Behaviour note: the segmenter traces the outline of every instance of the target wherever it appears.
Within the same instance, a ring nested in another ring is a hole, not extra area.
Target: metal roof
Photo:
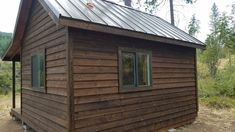
[[[93,0],[94,7],[90,10],[87,6],[87,0],[44,0],[53,13],[58,17],[61,16],[65,17],[84,21],[107,26],[138,32],[173,39],[192,43],[200,45],[204,45],[202,42],[193,37],[159,17],[142,12],[129,7],[123,6],[104,0]]]
[[[87,3],[88,0],[38,0],[56,24],[60,24],[65,26],[70,27],[100,32],[129,37],[165,43],[195,48],[200,48],[204,49],[205,45],[200,41],[174,26],[159,17],[142,12],[129,7],[123,6],[104,0],[93,0],[94,8],[88,8]],[[20,50],[21,42],[26,28],[29,15],[33,0],[21,0],[17,20],[13,37],[11,44],[2,57],[3,60],[7,61],[14,60],[19,61],[20,55]]]

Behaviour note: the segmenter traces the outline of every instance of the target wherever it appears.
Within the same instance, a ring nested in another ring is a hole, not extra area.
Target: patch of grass
[[[229,97],[221,96],[213,96],[215,97],[201,98],[200,97],[200,102],[205,105],[212,108],[221,109],[226,109],[235,108],[235,99]]]
[[[212,97],[218,95],[218,90],[217,92],[214,86],[215,86],[215,80],[209,77],[206,78],[202,79],[200,79],[198,80],[199,96],[199,97],[203,98],[207,98]]]
[[[0,99],[4,99],[12,97],[11,96],[11,94],[5,94],[7,95],[0,94]]]

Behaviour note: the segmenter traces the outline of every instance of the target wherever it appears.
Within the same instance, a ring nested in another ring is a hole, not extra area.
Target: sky
[[[15,23],[17,16],[20,0],[0,0],[0,31],[4,32],[8,32],[12,33],[14,31]]]
[[[192,4],[193,5],[183,3],[182,0],[174,0],[175,8],[176,12],[175,14],[176,26],[185,31],[187,31],[187,26],[193,14],[195,14],[197,19],[200,21],[200,31],[197,35],[196,37],[200,40],[204,42],[204,41],[210,32],[209,28],[210,30],[209,24],[210,18],[209,18],[211,10],[212,4],[215,3],[218,7],[220,12],[226,12],[229,14],[231,10],[231,7],[232,3],[235,3],[235,0],[197,0],[196,3]],[[14,31],[15,23],[17,16],[20,0],[0,0],[0,31],[5,32],[12,32]],[[169,3],[165,3],[157,10],[155,15],[156,15],[168,21],[170,21],[169,10]],[[123,4],[120,0],[109,0],[111,1],[118,2],[116,3]]]

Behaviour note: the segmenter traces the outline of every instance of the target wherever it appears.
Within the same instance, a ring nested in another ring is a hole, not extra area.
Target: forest
[[[211,106],[217,108],[228,108],[235,107],[235,99],[234,101],[235,93],[235,16],[235,5],[232,5],[232,9],[230,14],[223,12],[221,13],[215,3],[211,8],[210,23],[210,33],[205,41],[206,46],[206,50],[198,50],[198,82],[199,94],[201,102],[207,104],[205,105]],[[191,26],[192,28],[197,27],[198,26]],[[198,30],[193,30],[196,31]]]
[[[7,95],[11,89],[11,81],[12,77],[11,72],[11,63],[7,62],[0,61],[0,94]],[[0,32],[0,56],[2,56],[7,48],[8,48],[9,45],[12,37],[12,34],[10,33]]]
[[[231,5],[232,9],[230,13],[220,12],[215,3],[211,8],[210,21],[210,32],[204,42],[207,46],[205,50],[197,50],[198,84],[198,90],[201,103],[204,103],[205,105],[217,108],[235,108],[235,4]],[[11,92],[11,62],[4,62],[0,61],[0,94],[7,95]],[[190,22],[187,27],[187,32],[191,35],[196,37],[197,33],[200,32],[200,21],[193,15]],[[0,32],[0,55],[2,55],[7,48],[10,43],[12,35],[11,33],[6,33]],[[150,2],[149,3],[145,2],[147,4],[146,9],[152,9],[146,12],[152,13],[154,9],[150,7],[157,7],[156,1]],[[17,78],[18,84],[17,86],[19,90],[19,63],[17,66]],[[193,1],[188,0],[184,1],[189,4],[193,4]]]
[[[2,55],[9,45],[10,42],[12,37],[12,33],[10,33],[0,32],[0,56],[2,56]]]

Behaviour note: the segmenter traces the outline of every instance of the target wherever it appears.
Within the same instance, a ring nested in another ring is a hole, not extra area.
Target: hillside
[[[0,32],[0,56],[2,56],[2,55],[7,47],[8,47],[12,37],[12,33],[10,33]]]

